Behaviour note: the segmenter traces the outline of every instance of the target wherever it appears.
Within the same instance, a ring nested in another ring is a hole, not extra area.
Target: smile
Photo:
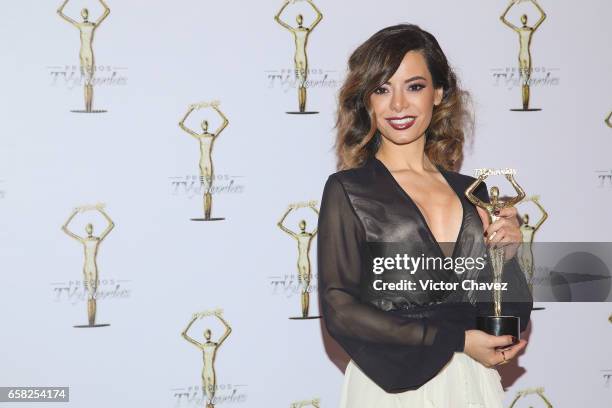
[[[386,118],[387,121],[394,129],[399,130],[403,130],[408,128],[412,126],[417,118],[414,116],[405,116],[403,117],[396,117]]]

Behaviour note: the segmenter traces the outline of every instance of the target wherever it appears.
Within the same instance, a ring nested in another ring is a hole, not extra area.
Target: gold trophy
[[[196,139],[199,143],[200,151],[200,159],[199,163],[200,175],[200,182],[205,185],[205,191],[203,198],[204,218],[191,218],[192,221],[211,221],[224,220],[224,217],[211,217],[212,199],[212,191],[214,176],[212,157],[212,152],[214,143],[219,135],[229,123],[227,119],[219,108],[219,101],[212,101],[189,105],[187,112],[179,123],[180,128]],[[201,123],[202,131],[199,133],[194,131],[185,125],[185,121],[193,111],[208,107],[212,108],[222,118],[222,124],[212,133],[208,131],[208,121],[204,119]]]
[[[504,13],[500,16],[500,20],[518,34],[519,38],[519,69],[522,85],[522,109],[509,109],[512,111],[539,111],[542,109],[533,108],[529,108],[530,88],[529,82],[531,74],[532,66],[530,47],[533,34],[539,27],[546,18],[546,14],[536,0],[511,0]],[[541,14],[540,18],[533,27],[527,25],[528,19],[527,14],[522,14],[521,19],[522,27],[517,27],[506,19],[507,14],[512,7],[524,1],[528,1],[534,4]]]
[[[525,197],[525,193],[514,179],[514,175],[515,171],[510,169],[501,170],[485,169],[477,169],[477,179],[465,190],[465,196],[475,205],[485,210],[488,215],[489,223],[495,222],[499,217],[495,215],[495,212],[504,208],[513,206],[519,202]],[[496,336],[509,334],[518,339],[520,338],[520,318],[516,316],[506,316],[502,315],[501,304],[501,289],[493,289],[493,298],[494,316],[477,316],[477,328],[488,333]],[[516,191],[517,195],[504,201],[499,200],[499,190],[497,186],[490,187],[490,202],[484,202],[474,195],[475,189],[491,174],[504,174]],[[489,247],[488,251],[493,273],[493,282],[497,287],[501,288],[501,281],[505,259],[504,258],[505,249],[502,247]]]
[[[301,307],[302,313],[301,317],[290,317],[290,319],[313,319],[320,318],[320,316],[309,316],[309,295],[311,276],[311,265],[309,257],[309,252],[312,241],[318,232],[316,227],[310,232],[306,231],[307,222],[303,219],[299,221],[299,233],[289,229],[284,225],[285,218],[292,211],[301,208],[310,208],[318,215],[319,213],[316,207],[316,201],[305,202],[290,204],[285,212],[277,224],[279,228],[297,241],[298,247],[298,259],[297,263],[298,275],[298,280],[301,290]]]
[[[300,408],[307,407],[311,406],[315,408],[320,408],[320,400],[321,399],[317,398],[316,399],[293,402],[290,406],[290,408]]]
[[[527,279],[529,290],[532,291],[532,283],[534,275],[533,254],[533,245],[534,235],[548,217],[548,214],[539,202],[539,196],[531,196],[521,202],[532,202],[537,206],[541,213],[541,216],[534,226],[529,224],[529,215],[525,213],[521,218],[521,223],[520,228],[523,243],[526,244],[526,250],[521,251],[519,258],[519,263],[523,271],[526,272],[528,279]]]
[[[183,338],[199,348],[203,354],[203,361],[202,382],[207,398],[206,408],[214,408],[214,397],[216,389],[216,377],[214,365],[218,349],[230,334],[232,330],[228,323],[222,317],[223,310],[218,309],[211,311],[206,311],[199,313],[194,313],[190,322],[181,334]],[[224,333],[217,342],[211,341],[211,330],[207,328],[204,331],[204,336],[205,342],[201,343],[190,337],[187,333],[196,320],[201,319],[208,316],[213,316],[219,319],[226,329]]]
[[[114,223],[104,210],[104,204],[98,204],[94,205],[86,205],[75,208],[63,226],[62,229],[66,234],[80,242],[84,248],[84,265],[83,270],[84,280],[84,286],[88,293],[87,307],[88,317],[88,325],[78,325],[72,326],[77,328],[109,326],[111,324],[96,324],[96,300],[97,288],[99,281],[98,267],[96,261],[100,244],[106,237],[114,227]],[[100,236],[93,235],[93,225],[89,222],[85,228],[86,234],[85,238],[72,232],[69,228],[69,224],[78,213],[83,213],[91,210],[96,210],[107,220],[108,224],[106,228]]]
[[[612,112],[610,112],[610,114],[606,117],[605,122],[606,123],[608,127],[612,128]]]
[[[92,110],[93,92],[93,84],[95,69],[95,64],[93,50],[93,41],[95,31],[106,17],[110,14],[110,10],[104,0],[98,0],[104,9],[103,14],[94,22],[89,21],[89,12],[87,8],[81,9],[81,16],[84,21],[78,22],[63,13],[63,11],[69,0],[65,0],[57,11],[60,17],[78,29],[80,33],[80,51],[79,55],[81,76],[85,79],[84,90],[85,110],[72,110],[72,112],[81,113],[98,113],[107,112],[104,110]]]
[[[319,9],[315,6],[312,0],[305,0],[314,10],[317,16],[313,23],[308,27],[303,26],[303,17],[301,13],[296,16],[297,27],[294,27],[282,20],[280,16],[287,6],[300,0],[285,0],[283,5],[273,19],[292,33],[295,43],[295,53],[294,57],[295,71],[295,76],[298,86],[298,95],[299,111],[290,111],[285,113],[294,114],[316,114],[316,111],[305,111],[307,97],[306,84],[308,72],[308,66],[306,50],[309,35],[320,21],[323,16]]]

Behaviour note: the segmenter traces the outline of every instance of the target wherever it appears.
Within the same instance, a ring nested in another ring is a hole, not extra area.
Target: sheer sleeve
[[[318,286],[322,317],[329,333],[345,350],[353,360],[371,379],[388,392],[398,392],[417,388],[435,375],[450,359],[455,351],[464,351],[466,313],[461,312],[461,305],[447,310],[441,314],[431,313],[421,316],[418,311],[398,313],[383,311],[370,304],[360,301],[360,289],[362,273],[368,273],[366,266],[368,253],[363,225],[354,210],[340,180],[332,174],[326,182],[323,193],[318,224]],[[468,315],[468,319],[475,319],[475,315]]]
[[[527,283],[526,276],[518,261],[518,256],[516,255],[509,260],[505,262],[502,277],[502,282],[507,283],[507,290],[502,292],[502,313],[511,316],[518,316],[520,319],[520,331],[523,332],[529,323],[531,312],[533,308],[533,300],[532,295]],[[478,304],[479,314],[493,315],[493,305],[491,292],[485,292],[491,299],[482,300]],[[483,201],[489,202],[488,189],[483,181],[481,188],[475,194]],[[493,276],[487,276],[489,282]]]

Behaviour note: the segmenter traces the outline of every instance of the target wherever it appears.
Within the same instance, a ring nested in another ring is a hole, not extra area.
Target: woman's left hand
[[[479,207],[476,207],[483,224],[484,230],[485,243],[492,248],[497,247],[504,247],[504,257],[506,261],[512,259],[516,254],[519,246],[522,241],[522,235],[520,231],[517,215],[517,211],[515,207],[510,207],[502,208],[497,215],[499,218],[494,222],[490,224],[487,211]]]

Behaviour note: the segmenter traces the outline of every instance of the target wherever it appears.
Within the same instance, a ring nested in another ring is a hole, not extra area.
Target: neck
[[[408,170],[421,173],[435,170],[435,166],[431,162],[425,153],[424,149],[425,145],[425,135],[422,136],[410,143],[399,145],[393,143],[381,136],[381,144],[375,156],[384,163],[391,171],[400,170]]]

